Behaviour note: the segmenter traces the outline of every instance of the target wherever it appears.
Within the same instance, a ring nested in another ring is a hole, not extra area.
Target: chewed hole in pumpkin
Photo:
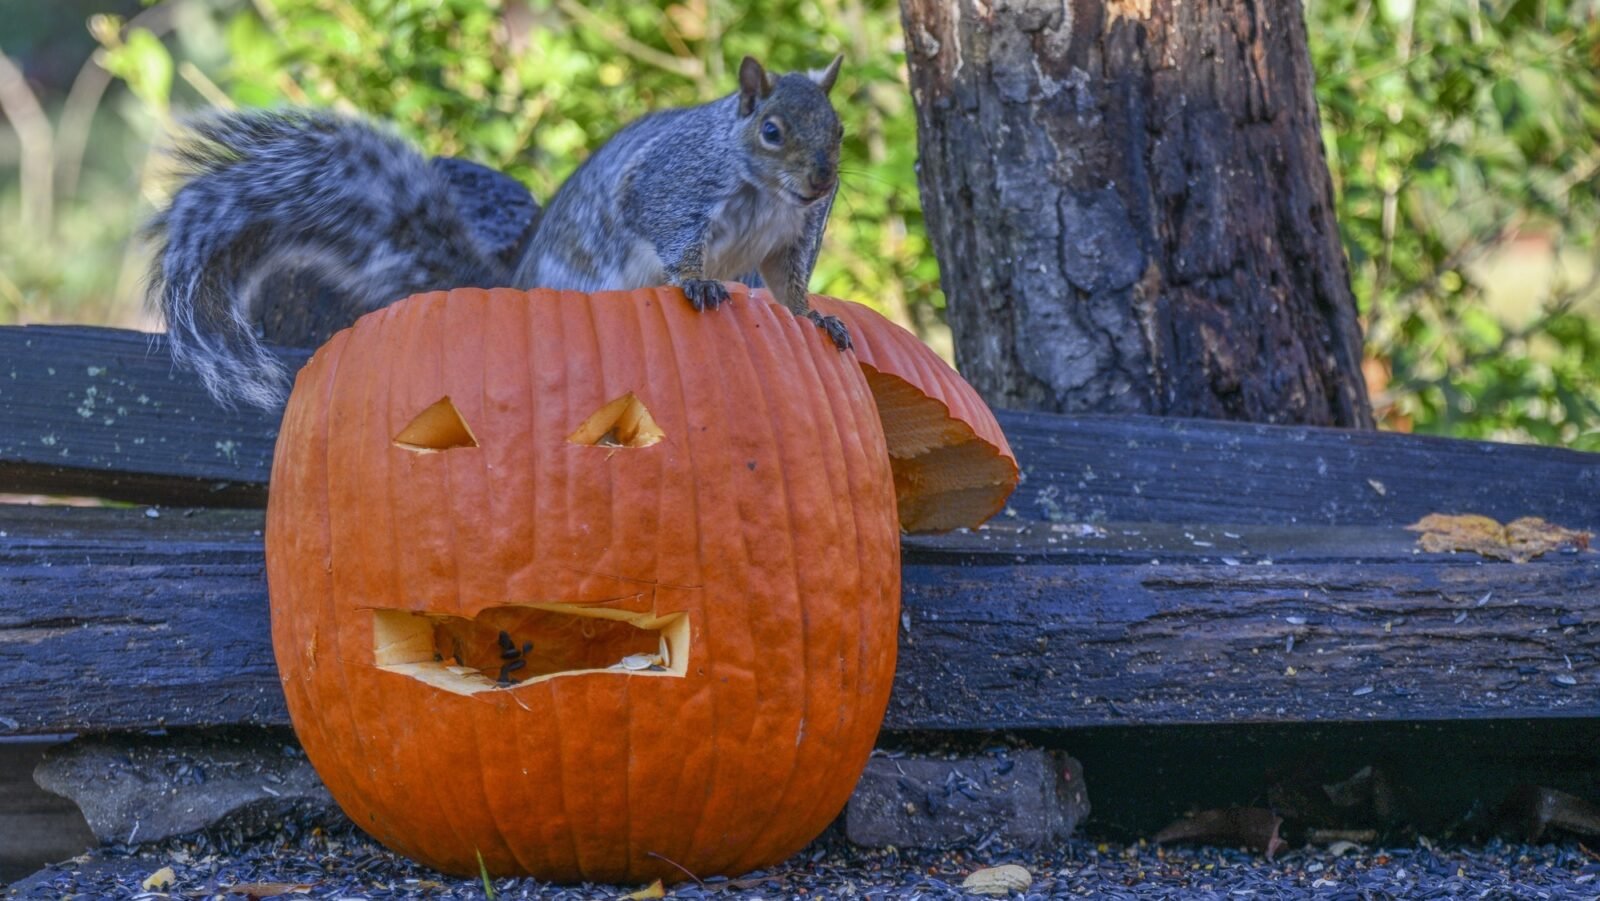
[[[662,440],[664,433],[656,423],[649,411],[632,391],[610,401],[588,417],[567,439],[571,443],[580,445],[619,448],[641,448],[653,445]]]
[[[397,610],[373,610],[374,663],[381,669],[405,675],[444,690],[463,695],[536,683],[558,677],[586,674],[681,677],[687,672],[689,625],[685,613],[659,615],[566,604],[535,604],[492,607],[471,618]]]
[[[465,447],[478,447],[478,442],[463,418],[447,395],[426,408],[393,438],[393,444],[400,448],[417,453],[430,453]]]

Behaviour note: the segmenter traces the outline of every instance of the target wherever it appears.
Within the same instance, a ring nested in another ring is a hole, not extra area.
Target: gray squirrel
[[[480,248],[453,204],[447,180],[405,141],[357,119],[306,110],[214,114],[192,123],[192,136],[174,150],[187,179],[145,229],[156,251],[148,281],[150,302],[165,319],[173,358],[195,370],[212,396],[228,406],[240,401],[271,410],[283,405],[289,374],[258,338],[254,310],[267,277],[287,268],[311,270],[365,311],[419,292],[460,287],[537,287],[591,291],[670,285],[680,287],[696,310],[714,308],[729,297],[722,282],[758,273],[780,303],[821,326],[841,350],[851,347],[848,332],[838,319],[810,308],[807,289],[837,186],[842,126],[828,98],[843,57],[818,73],[773,75],[748,56],[740,64],[738,92],[702,105],[651,113],[625,126],[577,169],[544,209],[519,263],[511,271]]]

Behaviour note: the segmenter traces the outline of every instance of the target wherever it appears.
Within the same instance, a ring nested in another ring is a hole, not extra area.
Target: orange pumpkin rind
[[[838,317],[848,327],[857,356],[877,405],[891,459],[901,526],[905,532],[940,532],[958,528],[974,528],[1001,511],[1018,482],[1019,472],[1015,457],[991,410],[966,381],[913,334],[862,304],[813,294],[812,305],[822,313]]]
[[[893,680],[900,593],[899,532],[892,474],[877,413],[862,370],[804,321],[735,292],[734,304],[699,314],[673,289],[602,293],[463,289],[414,297],[373,313],[333,337],[300,372],[280,429],[267,515],[266,547],[273,644],[288,709],[307,756],[350,819],[387,846],[447,873],[533,874],[546,881],[632,883],[744,872],[780,862],[809,843],[841,811],[875,743]]]

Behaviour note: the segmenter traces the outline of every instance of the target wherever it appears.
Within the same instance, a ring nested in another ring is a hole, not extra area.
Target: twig
[[[21,149],[19,177],[22,202],[21,223],[24,234],[30,232],[41,240],[47,240],[52,232],[53,134],[50,122],[19,68],[4,53],[0,51],[0,107],[17,135]]]
[[[706,68],[700,60],[680,57],[656,49],[633,39],[621,25],[605,20],[576,0],[556,0],[555,5],[567,18],[579,21],[598,30],[618,49],[640,62],[702,82],[706,76]]]
[[[75,195],[95,113],[113,77],[100,63],[104,50],[96,50],[80,69],[64,101],[57,129],[56,162],[60,196],[66,199]],[[170,0],[144,10],[131,18],[121,31],[125,35],[135,28],[144,28],[159,39],[173,28],[173,10],[183,0]]]
[[[653,851],[647,851],[646,856],[653,857],[667,863],[685,874],[690,879],[698,884],[702,889],[706,887],[706,883],[699,877],[688,869],[663,855]]]

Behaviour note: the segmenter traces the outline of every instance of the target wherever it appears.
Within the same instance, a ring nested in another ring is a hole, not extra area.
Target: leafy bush
[[[1594,241],[1600,230],[1600,4],[1592,0],[1308,0],[1307,14],[1327,148],[1354,285],[1368,329],[1369,372],[1386,425],[1432,432],[1600,448],[1600,278]],[[898,6],[894,0],[687,0],[654,5],[605,0],[167,0],[182,10],[165,41],[120,33],[110,20],[95,31],[110,48],[106,61],[162,119],[173,91],[180,108],[200,103],[315,104],[384,117],[431,152],[469,157],[512,173],[545,199],[586,154],[641,110],[702,101],[731,90],[737,59],[749,52],[778,70],[819,66],[841,50],[848,60],[835,95],[846,125],[844,185],[813,287],[871,302],[943,344],[936,264],[923,232],[915,178],[915,121],[906,85]],[[1484,262],[1528,235],[1544,236],[1576,265],[1577,281],[1529,280],[1516,302],[1488,306],[1485,280],[1508,280]]]
[[[901,75],[900,28],[895,0],[767,0],[751,3],[703,0],[665,6],[616,1],[545,0],[526,5],[492,0],[274,0],[238,8],[226,22],[229,63],[218,77],[241,105],[307,103],[351,109],[386,118],[432,153],[465,156],[502,169],[526,182],[542,200],[605,138],[644,110],[702,102],[732,91],[738,61],[748,53],[777,71],[821,67],[838,51],[850,58],[833,95],[846,125],[844,186],[812,288],[866,300],[907,322],[912,302],[926,309],[925,324],[938,319],[937,266],[924,236],[915,180],[915,121]],[[772,42],[774,34],[806,36],[793,42]]]
[[[1366,317],[1368,354],[1393,371],[1385,396],[1376,398],[1392,424],[1410,421],[1420,430],[1472,437],[1543,441],[1600,450],[1600,269],[1595,256],[1600,220],[1600,7],[1586,0],[1514,0],[1498,3],[1386,0],[1310,0],[1308,14],[1324,131],[1354,288]],[[1548,238],[1556,252],[1588,260],[1580,283],[1513,284],[1497,293],[1515,296],[1498,310],[1487,305],[1485,260],[1527,234]]]

